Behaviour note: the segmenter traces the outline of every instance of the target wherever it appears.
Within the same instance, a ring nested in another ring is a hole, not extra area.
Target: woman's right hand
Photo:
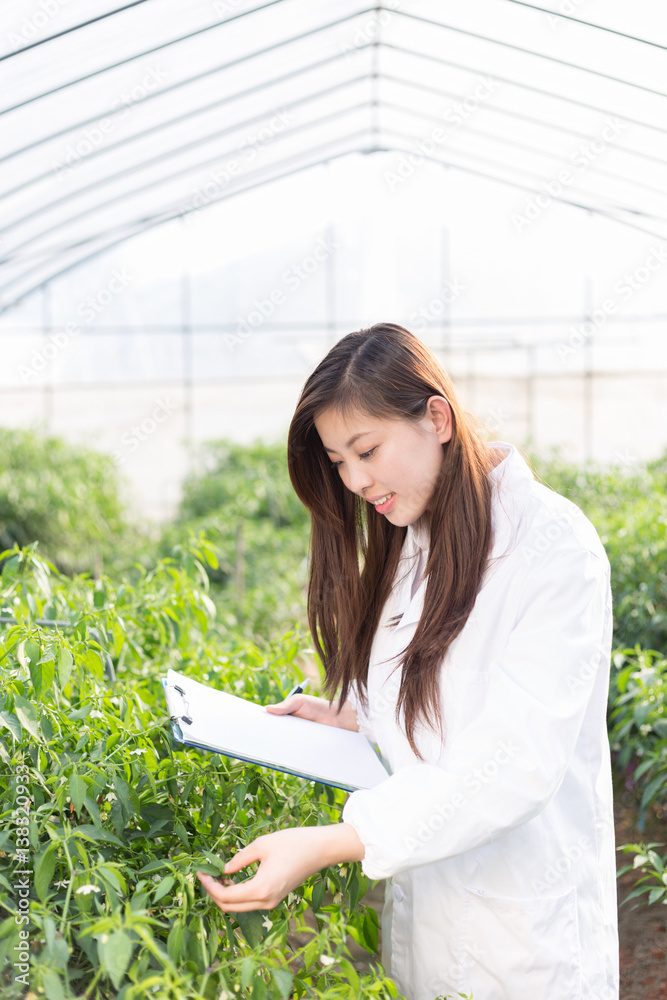
[[[327,699],[301,694],[297,694],[289,697],[281,702],[265,706],[268,712],[277,715],[284,715],[291,714],[303,719],[354,731],[358,731],[356,711],[350,701],[346,701],[338,714],[338,702],[334,702],[330,705]]]

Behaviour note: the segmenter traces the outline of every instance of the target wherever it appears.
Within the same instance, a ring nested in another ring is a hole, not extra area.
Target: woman
[[[202,884],[224,912],[271,908],[311,874],[337,862],[359,861],[370,879],[388,879],[383,917],[383,962],[408,1000],[431,1000],[441,994],[473,991],[476,1000],[615,1000],[619,993],[611,771],[605,720],[610,660],[612,619],[609,562],[594,528],[575,505],[537,482],[514,446],[500,441],[485,445],[457,401],[451,382],[427,347],[399,325],[380,324],[342,338],[316,368],[303,389],[289,432],[289,466],[293,487],[312,515],[308,619],[326,674],[325,691],[336,702],[298,694],[269,709],[363,732],[377,744],[391,776],[374,788],[350,794],[338,825],[284,830],[256,839],[224,866],[229,874],[260,860],[255,877],[229,886],[200,874]]]

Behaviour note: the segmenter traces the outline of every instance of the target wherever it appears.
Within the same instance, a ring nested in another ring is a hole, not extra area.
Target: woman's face
[[[405,526],[417,520],[426,510],[443,461],[442,444],[451,439],[452,429],[451,409],[444,397],[434,396],[429,399],[425,415],[417,421],[400,418],[377,418],[362,412],[348,413],[344,418],[338,408],[324,410],[315,420],[315,426],[328,456],[346,487],[363,498],[374,503],[375,510],[396,526]]]

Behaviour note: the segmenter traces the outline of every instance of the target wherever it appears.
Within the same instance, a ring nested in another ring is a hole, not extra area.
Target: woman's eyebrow
[[[344,447],[349,448],[358,438],[367,434],[371,433],[371,431],[365,431],[363,432],[359,432],[352,436],[348,441]],[[336,449],[332,449],[324,445],[324,450],[329,453],[337,451]]]

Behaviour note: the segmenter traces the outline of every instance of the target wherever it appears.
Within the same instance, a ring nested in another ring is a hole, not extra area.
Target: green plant
[[[639,645],[645,648],[667,650],[667,453],[660,458],[647,463],[632,463],[627,470],[616,467],[591,467],[585,470],[564,460],[557,454],[548,459],[532,458],[533,463],[539,475],[548,486],[576,503],[596,527],[610,560],[612,589],[614,601],[614,639],[616,644],[625,647]]]
[[[634,888],[623,902],[647,894],[647,901],[649,905],[657,902],[661,902],[667,905],[667,854],[661,857],[654,849],[658,847],[665,847],[664,843],[652,843],[647,845],[643,844],[633,844],[623,845],[622,850],[635,855],[631,864],[622,867],[618,872],[619,876],[631,870],[642,872]]]
[[[611,696],[610,739],[612,749],[616,756],[617,766],[627,774],[627,787],[634,787],[639,793],[640,830],[642,828],[647,809],[654,804],[662,809],[667,808],[667,659],[656,651],[637,648],[617,651],[614,656],[614,670]]]
[[[131,582],[62,577],[34,548],[4,552],[5,570],[0,581],[0,611],[17,622],[0,632],[0,753],[4,766],[1,779],[0,892],[0,966],[3,970],[3,997],[23,996],[25,981],[15,979],[14,955],[24,955],[30,987],[50,1000],[137,1000],[149,995],[174,1000],[242,996],[270,1000],[289,997],[396,997],[397,990],[378,965],[370,974],[358,975],[350,960],[346,942],[351,936],[372,953],[377,953],[377,916],[361,902],[368,885],[358,864],[322,870],[271,913],[223,915],[196,884],[195,870],[219,874],[226,857],[254,837],[282,826],[337,821],[345,797],[340,791],[188,748],[173,742],[159,679],[169,666],[261,701],[281,699],[293,682],[303,642],[292,632],[259,647],[239,634],[216,626],[205,566],[215,567],[214,551],[204,543],[182,547]],[[18,896],[17,883],[28,878],[27,895]],[[306,944],[294,945],[296,931],[310,936]],[[62,623],[50,629],[38,623],[46,618]],[[314,927],[306,927],[306,914],[313,914]]]
[[[61,438],[41,436],[32,431],[2,428],[0,432],[0,549],[7,549],[16,543],[23,546],[38,540],[44,552],[64,570],[93,570],[96,563],[111,556],[128,530],[116,467],[112,458],[87,448],[67,444]]]
[[[207,567],[212,585],[211,593],[222,619],[230,626],[241,625],[246,633],[258,639],[271,631],[290,629],[295,621],[305,626],[306,561],[309,531],[308,515],[294,494],[287,472],[286,450],[284,444],[242,446],[222,441],[209,443],[202,454],[205,471],[191,475],[185,482],[178,517],[164,531],[161,551],[167,552],[177,543],[192,537],[204,537],[216,546],[218,567]]]

